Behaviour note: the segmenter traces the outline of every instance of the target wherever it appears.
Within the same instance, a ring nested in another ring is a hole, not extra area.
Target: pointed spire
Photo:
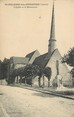
[[[56,43],[55,36],[55,26],[54,13],[54,2],[53,2],[52,15],[51,25],[50,38],[48,48],[48,54],[51,55],[55,49],[56,47],[55,41]]]
[[[53,4],[52,15],[51,28],[50,36],[50,40],[54,40],[55,38],[55,29],[54,16],[54,2]]]

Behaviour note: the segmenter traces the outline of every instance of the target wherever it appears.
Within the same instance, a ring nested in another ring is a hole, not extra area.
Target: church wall
[[[66,65],[67,64],[62,63],[64,64],[60,63],[59,64],[59,73],[60,73],[62,77],[62,81],[64,86],[72,86],[73,85],[72,82],[72,77],[69,70],[68,69]]]
[[[57,73],[56,66],[56,60],[60,60],[61,58],[60,54],[59,56],[57,51],[58,50],[56,50],[51,57],[46,67],[51,67],[52,73],[51,80],[52,80],[56,77]]]
[[[53,78],[54,80],[57,74],[56,64],[56,60],[60,61],[59,62],[59,74],[61,75],[62,79],[62,81],[63,85],[68,86],[72,86],[72,78],[69,76],[71,76],[67,67],[66,64],[62,63],[61,62],[61,56],[58,50],[55,50],[55,51],[51,57],[46,67],[51,67],[52,71],[51,82],[52,85]]]

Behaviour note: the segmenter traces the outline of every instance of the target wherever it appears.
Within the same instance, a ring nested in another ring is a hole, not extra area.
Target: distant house
[[[11,73],[12,75],[13,70],[24,67],[28,64],[32,64],[34,61],[36,57],[40,56],[40,52],[39,54],[38,50],[36,50],[28,54],[24,57],[15,57],[15,56],[10,58],[9,61],[10,61],[9,63],[8,70],[8,74],[7,72],[8,76],[7,74],[9,80],[10,76]]]
[[[18,68],[26,66],[28,62],[28,58],[22,57],[11,57],[10,60],[10,70],[14,69],[18,69]]]
[[[39,50],[36,50],[28,54],[24,57],[11,57],[10,60],[10,69],[13,70],[11,69],[16,69],[26,66],[28,64],[32,64],[34,62],[35,58],[39,56],[40,55],[38,51]]]

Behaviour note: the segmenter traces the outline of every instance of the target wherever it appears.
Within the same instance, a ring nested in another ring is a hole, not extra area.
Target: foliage
[[[66,55],[64,55],[63,59],[62,57],[62,62],[66,63],[70,66],[74,67],[74,47],[70,49]]]
[[[39,67],[35,65],[30,64],[26,66],[25,66],[23,71],[22,74],[24,76],[27,78],[28,77],[32,77],[36,76],[39,70]]]
[[[3,79],[2,72],[2,66],[1,68],[2,64],[2,61],[0,59],[0,79]]]
[[[73,77],[74,79],[74,67],[71,71]]]
[[[73,79],[72,78],[73,82],[73,86],[74,84],[74,47],[70,49],[66,55],[64,55],[63,59],[62,57],[62,62],[66,63],[70,66],[73,67],[71,71],[71,72]]]
[[[11,76],[14,76],[15,77],[19,75],[20,76],[25,76],[26,78],[32,76],[30,77],[36,76],[37,76],[37,75],[41,77],[44,73],[46,77],[50,77],[51,73],[51,68],[47,67],[44,69],[38,66],[39,65],[34,65],[30,64],[26,66],[21,68],[15,69],[13,70]]]
[[[49,67],[47,67],[44,69],[44,73],[46,77],[50,78],[51,76],[51,68]]]
[[[7,78],[8,69],[9,63],[9,59],[5,58],[1,64],[1,74],[3,79],[6,78]]]
[[[16,69],[13,70],[10,76],[11,76],[11,82],[13,83],[15,81],[15,77],[18,76],[20,76],[20,80],[22,83],[22,77],[23,77],[28,80],[29,78],[31,80],[37,76],[39,76],[39,80],[40,80],[40,79],[43,75],[43,74],[48,78],[49,78],[50,81],[51,72],[51,68],[47,67],[48,68],[43,68],[37,65],[29,64],[27,65],[24,67],[23,67]],[[10,79],[9,78],[9,80],[10,80]],[[40,82],[41,81],[39,81],[39,82]]]

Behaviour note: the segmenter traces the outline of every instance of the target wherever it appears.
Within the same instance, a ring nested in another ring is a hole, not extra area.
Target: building
[[[8,66],[8,70],[7,75],[8,73],[7,77],[8,75],[8,79],[10,79],[10,76],[14,70],[24,67],[28,64],[32,64],[34,61],[36,57],[40,56],[40,52],[39,54],[38,50],[36,50],[28,54],[24,57],[11,57],[9,61],[10,61]],[[17,77],[16,79],[15,77],[15,83],[16,81]],[[19,78],[20,80],[20,77]]]
[[[22,67],[26,66],[28,62],[28,58],[22,57],[11,57],[10,60],[10,70],[17,69],[21,67]]]
[[[26,66],[28,64],[32,64],[34,61],[36,57],[40,56],[40,52],[39,54],[38,50],[36,50],[28,54],[24,57],[11,57],[10,60],[10,70],[16,69]]]
[[[49,38],[48,52],[44,54],[39,56],[40,57],[37,57],[33,63],[33,64],[38,65],[45,68],[46,67],[51,67],[52,73],[51,80],[50,81],[51,85],[55,82],[57,82],[57,75],[60,75],[61,77],[62,82],[64,86],[72,86],[72,77],[70,73],[69,72],[68,68],[65,63],[62,63],[61,61],[62,57],[58,49],[57,47],[56,49],[56,45],[55,32],[55,22],[54,17],[55,19],[54,14],[54,6],[53,4],[52,16],[51,25],[50,40]],[[59,74],[57,74],[57,68],[58,66],[58,70]],[[47,82],[47,80],[45,77],[45,82]]]
[[[40,54],[38,50],[36,50],[30,53],[25,56],[25,59],[28,59],[28,64],[32,64],[34,62],[35,58],[38,58],[36,57],[40,56]]]
[[[10,60],[10,71],[14,70],[12,69],[17,69],[27,65],[28,64],[32,64],[37,65],[44,68],[49,67],[51,68],[52,72],[51,78],[50,80],[50,84],[53,85],[53,84],[59,82],[57,81],[61,80],[63,85],[66,86],[72,86],[72,77],[70,73],[66,64],[61,62],[62,57],[58,49],[57,47],[56,49],[56,45],[55,32],[55,24],[54,9],[54,5],[53,3],[52,15],[51,26],[50,37],[48,47],[48,52],[47,52],[42,55],[41,56],[38,50],[36,50],[28,54],[24,57],[11,57]],[[48,79],[45,77],[44,76],[44,81],[43,80],[43,76],[41,79],[41,83],[43,86],[43,82],[46,82],[44,83],[46,87],[48,83]],[[34,79],[33,84],[38,85],[38,77],[37,77],[35,78]]]

